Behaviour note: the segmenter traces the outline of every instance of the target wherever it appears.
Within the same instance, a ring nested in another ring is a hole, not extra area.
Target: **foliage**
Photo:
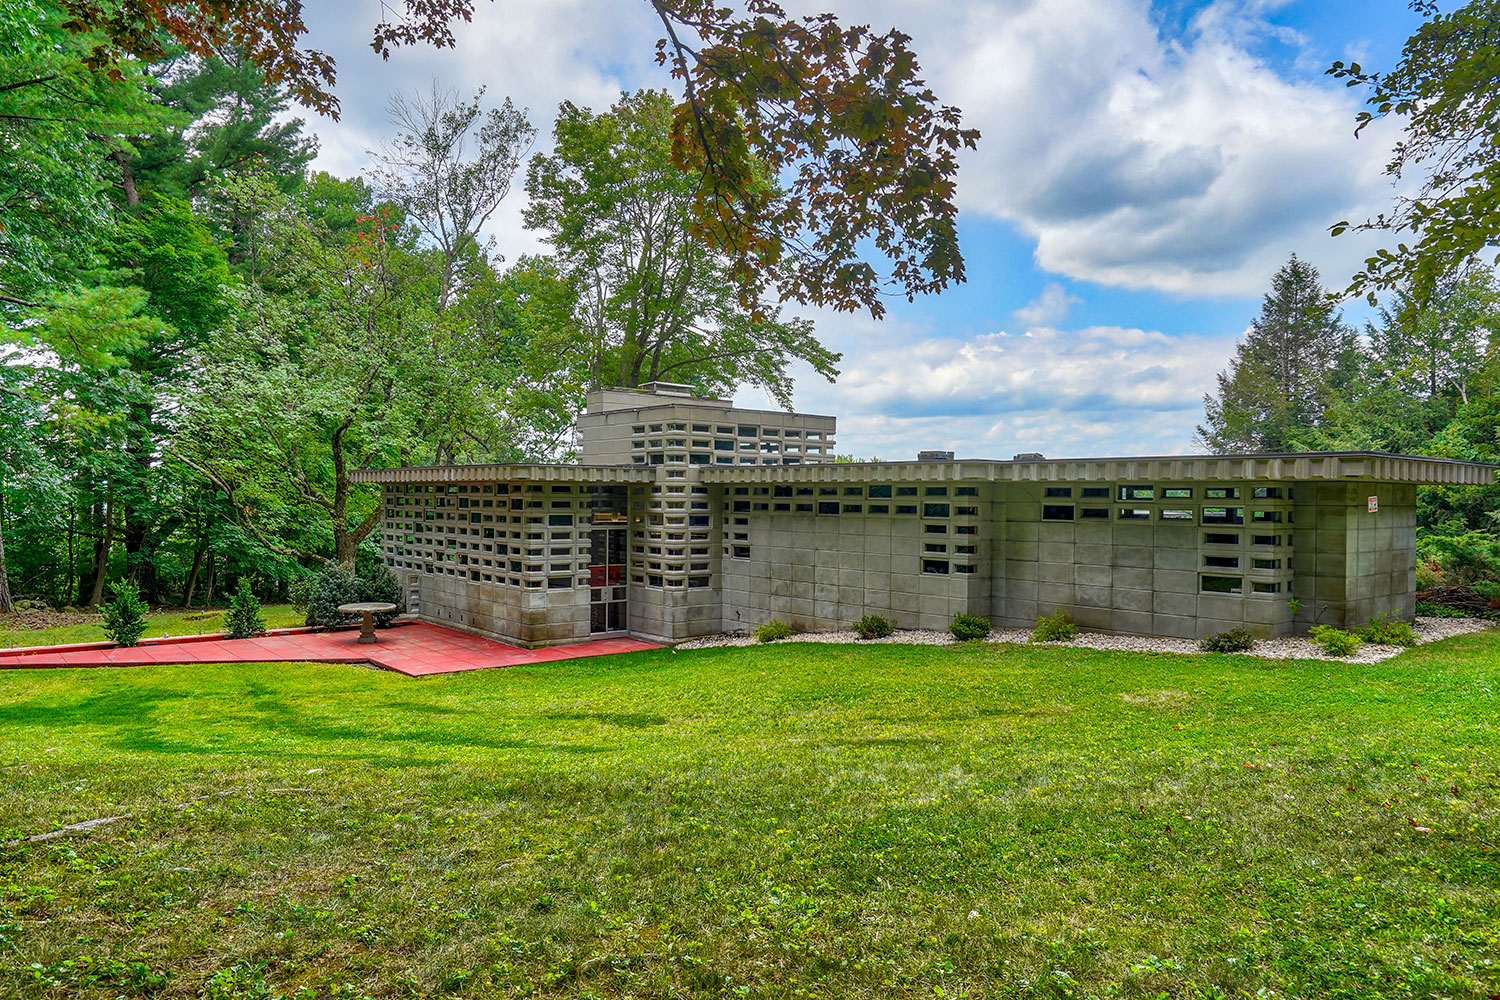
[[[121,647],[134,647],[149,626],[146,617],[149,608],[141,598],[138,589],[134,583],[122,581],[113,585],[111,589],[112,599],[101,608],[105,634],[110,641]]]
[[[785,622],[774,619],[757,627],[754,631],[754,636],[759,643],[767,643],[788,638],[793,634],[791,627]]]
[[[1416,602],[1415,613],[1419,617],[1461,619],[1475,617],[1484,617],[1493,618],[1495,613],[1480,614],[1466,609],[1453,607],[1436,603],[1422,602]]]
[[[1345,325],[1319,283],[1318,270],[1294,256],[1273,276],[1271,288],[1245,340],[1238,344],[1231,365],[1217,376],[1217,395],[1204,395],[1205,423],[1197,428],[1198,438],[1214,452],[1292,451],[1298,437],[1319,426],[1336,392],[1352,374],[1358,358],[1355,332]]]
[[[817,343],[810,320],[780,318],[776,307],[757,298],[748,304],[732,279],[732,261],[693,230],[691,211],[698,187],[696,180],[673,169],[671,161],[671,103],[664,93],[640,92],[622,99],[600,115],[564,102],[554,127],[554,152],[534,157],[528,169],[526,221],[556,250],[552,265],[569,301],[570,323],[536,344],[550,359],[578,368],[577,385],[634,387],[657,379],[689,384],[705,395],[729,395],[746,383],[763,388],[782,405],[790,406],[790,363],[801,360],[832,381],[838,357]]]
[[[1032,642],[1068,642],[1077,635],[1077,627],[1071,620],[1070,616],[1060,609],[1055,609],[1051,615],[1038,616],[1031,638]]]
[[[396,575],[382,563],[377,562],[366,568],[362,569],[356,581],[357,601],[369,603],[388,603],[396,605],[397,611],[373,615],[376,624],[383,627],[389,625],[399,613],[404,604],[401,585]]]
[[[1246,652],[1254,647],[1254,636],[1245,628],[1236,628],[1206,636],[1198,641],[1198,647],[1205,652],[1222,653]]]
[[[390,99],[389,115],[397,133],[386,144],[373,174],[375,185],[444,256],[438,310],[446,309],[455,296],[460,262],[478,244],[479,234],[510,190],[513,176],[531,146],[537,131],[507,97],[499,109],[482,107],[483,87],[469,101],[462,100],[454,90],[440,90],[435,81],[429,94],[410,97],[398,93]],[[485,257],[492,255],[493,238],[482,247]]]
[[[56,5],[16,0],[0,19],[0,141],[7,153],[0,161],[0,197],[4,215],[3,237],[0,241],[0,316],[42,303],[47,294],[69,290],[79,270],[91,268],[110,225],[110,206],[117,156],[129,156],[131,136],[160,125],[168,115],[150,100],[143,68],[133,60],[119,64],[112,75],[86,69],[82,62],[96,38],[68,33]]]
[[[315,578],[309,594],[306,624],[313,627],[331,628],[354,621],[356,616],[338,613],[339,606],[360,602],[359,580],[353,572],[338,564],[330,563],[323,566]]]
[[[1361,637],[1328,625],[1316,625],[1309,630],[1310,640],[1331,656],[1342,657],[1352,655],[1362,644]]]
[[[238,589],[231,599],[229,610],[225,623],[227,632],[230,638],[247,638],[266,632],[266,622],[261,610],[261,605],[246,577],[241,577],[238,583]]]
[[[1417,637],[1410,623],[1394,619],[1396,611],[1387,616],[1372,616],[1367,625],[1354,629],[1352,633],[1362,641],[1370,644],[1409,647],[1417,644]]]
[[[891,622],[879,615],[867,614],[860,619],[854,626],[854,630],[860,639],[868,640],[887,637],[894,633],[894,627]]]
[[[1373,301],[1376,292],[1401,287],[1419,301],[1425,301],[1445,275],[1500,243],[1500,146],[1489,140],[1500,131],[1500,106],[1490,98],[1500,84],[1500,47],[1493,28],[1500,16],[1500,0],[1472,0],[1444,15],[1432,0],[1416,0],[1410,5],[1426,19],[1405,43],[1399,63],[1389,73],[1369,72],[1358,63],[1334,62],[1328,73],[1368,92],[1366,109],[1357,114],[1356,135],[1381,117],[1394,116],[1401,121],[1401,132],[1385,171],[1396,182],[1419,175],[1417,184],[1402,184],[1394,209],[1357,225],[1344,220],[1331,227],[1335,236],[1352,229],[1410,235],[1414,242],[1378,251],[1353,278],[1347,293],[1364,293]]]
[[[1418,548],[1419,573],[1425,576],[1427,585],[1424,589],[1436,586],[1474,586],[1489,583],[1500,583],[1500,537],[1484,532],[1473,531],[1456,536],[1425,534],[1419,539]]]
[[[967,614],[959,614],[954,616],[950,622],[949,630],[955,639],[962,641],[977,640],[987,637],[991,632],[993,627],[989,621],[981,617]]]
[[[58,840],[7,847],[0,994],[21,997],[141,997],[137,985],[85,983],[83,957],[135,959],[177,972],[165,995],[200,998],[221,987],[323,998],[410,995],[719,997],[792,995],[816,980],[824,997],[996,997],[1160,997],[1203,1000],[1216,996],[1397,1000],[1496,993],[1493,833],[1500,825],[1500,779],[1492,762],[1497,631],[1424,645],[1382,664],[1296,660],[1248,672],[1234,657],[1153,655],[1042,646],[801,645],[644,652],[470,672],[436,683],[343,665],[264,664],[134,670],[0,671],[0,755],[14,766],[0,785],[0,830],[11,840],[80,819],[131,814],[134,819]],[[149,948],[124,913],[156,915]],[[638,936],[630,920],[654,914]]]
[[[771,0],[748,0],[744,13],[704,0],[648,0],[667,35],[657,43],[657,59],[682,86],[683,96],[671,112],[672,162],[693,179],[692,220],[698,237],[729,257],[747,309],[771,286],[786,300],[883,315],[882,294],[893,290],[910,298],[964,280],[964,263],[957,242],[955,190],[958,151],[976,146],[978,131],[962,128],[960,110],[941,104],[922,78],[906,33],[842,25],[830,14],[793,20]],[[127,55],[157,63],[174,44],[201,58],[236,49],[273,84],[284,84],[302,104],[337,118],[339,103],[331,92],[335,62],[323,52],[297,47],[308,28],[294,0],[138,0],[122,10],[90,0],[63,0],[71,28],[102,33],[85,60],[94,69],[118,67]],[[451,21],[471,19],[474,0],[407,0],[374,30],[372,45],[384,58],[397,46],[425,42],[441,47],[455,44]],[[873,247],[892,263],[886,278],[860,255]]]
[[[400,584],[396,576],[383,566],[378,565],[366,570],[364,575],[357,576],[341,565],[330,563],[324,565],[314,578],[308,594],[306,624],[315,627],[336,627],[357,620],[358,616],[341,614],[336,609],[345,604],[379,602],[396,604],[398,611],[374,615],[374,621],[381,626],[387,625],[398,615],[403,604]]]

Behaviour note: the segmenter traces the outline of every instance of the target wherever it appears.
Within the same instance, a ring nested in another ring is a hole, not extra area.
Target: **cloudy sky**
[[[970,281],[937,297],[892,303],[886,320],[811,312],[826,344],[845,355],[837,384],[804,371],[795,392],[796,409],[839,416],[839,451],[894,460],[933,447],[991,459],[1034,450],[1053,456],[1169,454],[1190,451],[1203,397],[1252,319],[1273,272],[1293,251],[1321,268],[1327,284],[1341,284],[1373,247],[1363,236],[1329,237],[1331,222],[1369,216],[1391,201],[1391,188],[1381,172],[1393,137],[1388,130],[1352,136],[1358,96],[1323,74],[1335,58],[1388,68],[1417,21],[1404,0],[832,0],[820,3],[783,2],[792,11],[832,10],[847,21],[907,31],[936,92],[984,134],[978,150],[965,155],[959,180],[960,224]],[[367,47],[381,0],[309,4],[310,44],[336,56],[343,120],[308,122],[322,144],[316,167],[347,176],[363,171],[385,132],[388,96],[441,84],[513,99],[546,137],[562,100],[603,109],[625,89],[671,85],[652,59],[657,32],[649,7],[635,0],[480,0],[473,24],[459,26],[456,50],[405,50],[384,64]],[[524,195],[518,185],[491,227],[506,257],[543,249],[519,222]],[[747,390],[740,402],[765,406],[764,396]],[[1362,322],[1368,310],[1352,305],[1346,315]]]

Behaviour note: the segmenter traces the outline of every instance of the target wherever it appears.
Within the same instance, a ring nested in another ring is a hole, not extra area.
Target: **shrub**
[[[318,627],[334,627],[354,621],[356,616],[342,615],[336,610],[339,606],[359,602],[358,577],[336,564],[327,564],[318,572],[309,591],[306,625]]]
[[[294,610],[302,614],[305,620],[309,609],[312,590],[318,575],[314,573],[303,573],[292,580],[288,587],[289,600]]]
[[[1199,648],[1205,652],[1224,653],[1244,652],[1250,650],[1254,643],[1254,636],[1247,630],[1240,627],[1211,635],[1199,640]]]
[[[251,588],[248,580],[242,576],[238,582],[238,589],[231,599],[226,624],[226,629],[230,638],[247,638],[266,632],[266,623],[261,613],[261,605]]]
[[[950,623],[949,630],[954,637],[961,641],[979,640],[988,636],[992,630],[992,626],[990,622],[982,617],[965,614],[959,614],[954,616]]]
[[[1074,638],[1077,632],[1077,628],[1066,613],[1058,609],[1051,615],[1039,616],[1031,637],[1033,642],[1065,642]]]
[[[865,615],[854,625],[854,630],[860,639],[868,640],[887,637],[893,634],[894,628],[891,622],[879,615]]]
[[[377,626],[387,627],[398,614],[403,606],[401,586],[398,578],[391,570],[382,564],[376,564],[356,578],[357,602],[379,602],[396,604],[398,611],[374,615],[374,621]]]
[[[772,620],[756,628],[754,634],[758,642],[765,643],[788,638],[793,634],[790,626],[786,623],[779,620]]]
[[[1311,641],[1330,655],[1340,657],[1352,655],[1362,643],[1359,637],[1348,632],[1326,625],[1319,625],[1312,628],[1309,633]]]
[[[387,626],[399,614],[402,604],[400,583],[395,574],[382,565],[372,565],[364,576],[356,576],[337,564],[328,564],[323,567],[314,578],[308,594],[306,620],[308,626],[333,627],[357,621],[359,617],[339,614],[337,608],[348,603],[383,602],[396,604],[398,611],[374,615],[375,625]]]
[[[1409,647],[1417,644],[1417,637],[1411,625],[1403,621],[1394,620],[1395,611],[1389,616],[1373,616],[1367,625],[1355,630],[1354,634],[1363,641],[1371,644]]]
[[[119,647],[134,647],[148,627],[146,616],[148,607],[141,598],[135,584],[121,581],[112,586],[110,591],[112,599],[102,607],[105,635]]]

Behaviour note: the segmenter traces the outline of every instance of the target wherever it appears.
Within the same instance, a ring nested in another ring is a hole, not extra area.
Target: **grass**
[[[126,812],[134,818],[71,837],[0,848],[0,994],[34,997],[741,997],[1483,997],[1500,991],[1500,633],[1423,646],[1376,665],[972,644],[956,648],[793,644],[680,653],[662,651],[414,680],[348,666],[279,665],[0,673],[0,840]]]
[[[95,615],[95,620],[85,623],[60,625],[42,629],[7,629],[0,625],[0,648],[39,645],[53,645],[107,641],[102,622]],[[148,616],[148,628],[143,637],[198,635],[223,631],[225,627],[226,609],[216,609],[207,613],[200,611],[174,611],[153,613]],[[290,605],[272,605],[261,608],[268,628],[283,628],[304,625],[304,616]]]

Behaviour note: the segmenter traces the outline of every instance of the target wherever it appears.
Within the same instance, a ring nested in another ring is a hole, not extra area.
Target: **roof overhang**
[[[355,482],[390,484],[401,483],[445,484],[519,481],[604,484],[646,483],[655,482],[655,468],[641,466],[557,464],[499,464],[411,467],[388,469],[362,469],[351,472],[350,477]]]
[[[1369,452],[1317,453],[998,461],[972,460],[905,462],[827,463],[790,466],[707,467],[701,471],[702,482],[725,484],[816,482],[867,482],[874,479],[893,482],[951,481],[1042,482],[1197,481],[1359,481],[1439,485],[1485,485],[1495,481],[1496,466],[1490,464]]]

